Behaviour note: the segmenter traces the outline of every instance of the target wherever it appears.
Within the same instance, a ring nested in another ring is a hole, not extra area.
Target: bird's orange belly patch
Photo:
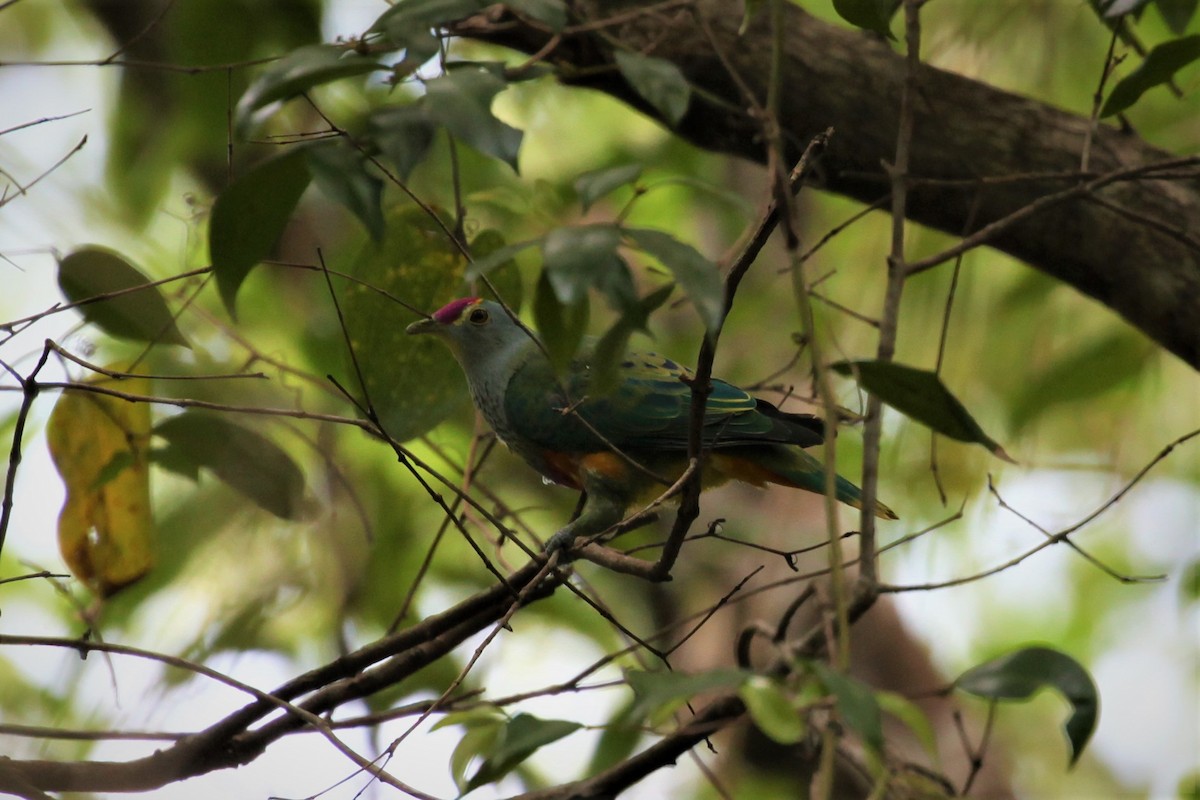
[[[628,466],[621,457],[614,453],[607,452],[585,453],[568,453],[552,451],[542,451],[542,457],[549,470],[548,477],[557,483],[571,488],[580,489],[584,486],[584,474],[615,482],[621,482],[627,477]]]
[[[599,452],[582,455],[579,459],[579,466],[581,470],[600,476],[615,482],[623,480],[627,474],[629,467],[621,457],[614,453],[608,452]]]

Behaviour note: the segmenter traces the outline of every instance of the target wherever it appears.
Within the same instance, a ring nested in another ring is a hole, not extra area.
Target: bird
[[[576,517],[547,541],[546,552],[569,548],[577,538],[600,534],[623,520],[631,509],[642,507],[661,495],[687,469],[693,371],[653,352],[628,352],[618,364],[615,386],[603,393],[588,394],[594,372],[587,347],[558,373],[539,339],[499,302],[464,296],[406,327],[409,335],[430,335],[447,345],[464,372],[474,404],[502,442],[550,482],[584,492],[584,501]],[[713,379],[705,407],[702,431],[702,489],[736,480],[761,487],[770,483],[824,494],[824,464],[803,449],[823,443],[825,426],[819,417],[786,412],[730,383]],[[835,479],[837,500],[861,509],[861,489],[839,475]],[[877,501],[873,514],[884,519],[898,518],[890,508]]]

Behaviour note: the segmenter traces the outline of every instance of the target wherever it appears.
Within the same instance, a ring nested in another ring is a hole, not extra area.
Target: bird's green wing
[[[504,402],[509,421],[523,437],[543,447],[567,450],[602,449],[606,443],[625,449],[687,450],[691,403],[691,371],[671,360],[655,353],[629,354],[618,366],[618,386],[608,394],[594,397],[588,394],[590,369],[585,358],[574,363],[561,380],[556,380],[548,365],[536,359],[515,373]],[[820,422],[814,418],[780,412],[773,406],[728,383],[715,379],[705,407],[703,442],[706,448],[722,448],[769,442],[810,446],[822,442]],[[575,410],[564,414],[561,409]]]

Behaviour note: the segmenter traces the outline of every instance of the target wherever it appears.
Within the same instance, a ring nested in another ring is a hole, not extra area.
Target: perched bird
[[[447,344],[464,371],[475,404],[502,442],[550,481],[585,492],[586,499],[578,517],[552,537],[546,548],[551,551],[571,544],[576,537],[597,534],[622,520],[630,509],[650,502],[686,470],[691,400],[691,371],[660,355],[649,353],[628,354],[618,367],[617,386],[605,394],[588,396],[591,371],[586,353],[575,359],[561,376],[556,374],[540,343],[496,302],[470,297],[452,301],[431,316],[407,326],[408,334],[432,334]],[[825,488],[823,464],[801,448],[822,444],[825,427],[818,417],[788,413],[726,382],[713,380],[704,415],[702,485],[706,488],[734,479],[760,486],[771,483],[823,493]],[[861,507],[860,488],[837,475],[836,498],[850,506]],[[875,516],[894,520],[897,516],[882,503],[875,504]]]

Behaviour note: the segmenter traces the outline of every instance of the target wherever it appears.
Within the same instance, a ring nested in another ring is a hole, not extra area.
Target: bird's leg
[[[573,522],[579,518],[586,503],[588,496],[586,490],[581,491],[574,509],[570,517],[570,522]]]
[[[624,517],[627,505],[624,499],[617,495],[593,489],[585,492],[582,507],[572,521],[553,535],[548,541],[545,548],[548,554],[570,546],[577,537],[588,536],[601,532],[621,521]]]

